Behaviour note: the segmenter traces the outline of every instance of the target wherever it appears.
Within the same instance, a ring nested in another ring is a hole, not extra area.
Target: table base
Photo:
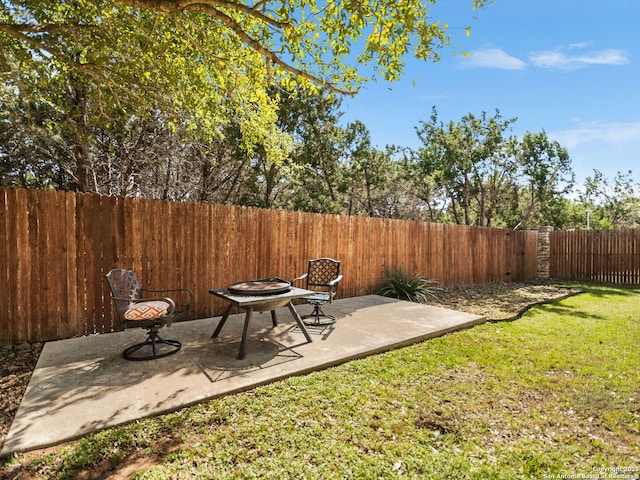
[[[244,309],[246,312],[238,358],[242,360],[246,357],[246,342],[249,324],[250,323],[255,306],[249,305],[251,306],[240,306],[239,308]],[[291,302],[289,301],[286,305],[288,308],[294,319],[306,338],[307,342],[311,343],[312,340],[302,319]],[[233,308],[233,304],[230,303],[212,335],[212,338],[216,338],[225,324]],[[272,324],[275,328],[278,325],[276,309],[270,310],[272,320]],[[256,310],[263,311],[258,308]]]

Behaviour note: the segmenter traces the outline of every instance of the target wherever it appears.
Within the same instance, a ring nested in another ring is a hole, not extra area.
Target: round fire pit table
[[[289,283],[277,278],[271,278],[232,283],[226,289],[209,289],[210,293],[227,301],[229,305],[211,337],[216,338],[226,322],[234,306],[246,311],[238,360],[246,357],[246,338],[253,311],[270,311],[273,327],[277,326],[276,309],[287,306],[291,314],[308,342],[313,342],[302,319],[291,302],[295,299],[307,297],[315,292],[309,290],[293,287]]]
[[[260,296],[275,295],[285,293],[290,291],[291,287],[290,283],[276,277],[273,278],[236,282],[228,285],[227,289],[229,293],[235,295]]]

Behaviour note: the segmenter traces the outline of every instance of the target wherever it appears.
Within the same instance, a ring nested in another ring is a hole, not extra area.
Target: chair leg
[[[337,317],[332,315],[327,314],[322,311],[320,303],[314,303],[313,305],[314,307],[312,312],[313,313],[301,316],[301,318],[306,325],[311,326],[319,326],[332,324],[337,321]],[[313,321],[308,321],[305,319],[313,319]]]
[[[123,358],[133,361],[139,361],[150,360],[165,357],[177,353],[181,348],[181,343],[176,340],[165,340],[158,335],[159,326],[155,326],[148,330],[148,335],[145,341],[141,343],[133,345],[125,349],[122,354]],[[151,349],[151,353],[146,355],[135,355],[135,353],[144,348]],[[162,344],[168,346],[169,348],[161,348]]]

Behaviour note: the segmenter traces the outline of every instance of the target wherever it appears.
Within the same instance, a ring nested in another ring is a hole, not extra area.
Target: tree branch
[[[125,85],[110,78],[101,71],[101,68],[90,64],[80,62],[65,54],[59,50],[51,47],[45,43],[24,33],[20,28],[22,26],[17,26],[0,23],[0,31],[12,36],[20,40],[25,44],[32,49],[50,56],[72,69],[98,81],[98,85],[102,82],[115,90],[123,91],[142,102],[142,98]],[[98,86],[98,95],[101,96],[101,88]],[[49,30],[40,30],[43,31],[51,31]],[[118,101],[116,96],[116,102]]]
[[[16,24],[0,23],[0,31],[5,31],[6,33],[13,34],[13,32],[28,33],[51,33],[49,34],[72,32],[80,30],[88,30],[92,31],[101,29],[96,25],[82,25],[78,24],[66,25],[51,24],[45,25],[21,24]]]
[[[89,65],[81,63],[55,49],[51,48],[47,45],[37,39],[25,34],[21,27],[21,26],[5,24],[0,23],[0,31],[8,34],[19,39],[32,48],[36,50],[45,52],[60,61],[64,64],[95,78],[99,77]]]
[[[285,29],[292,25],[288,22],[279,21],[261,13],[258,8],[264,4],[266,0],[262,0],[252,7],[231,1],[225,0],[202,0],[198,1],[190,0],[120,0],[122,3],[142,9],[159,11],[165,13],[177,13],[185,10],[200,11],[210,13],[210,9],[223,8],[240,12],[254,17],[270,25],[280,29]]]
[[[242,28],[236,21],[224,13],[208,5],[199,4],[197,10],[209,15],[223,23],[226,27],[233,31],[244,43],[270,61],[292,74],[299,77],[304,78],[315,84],[323,87],[336,93],[353,96],[358,93],[339,89],[329,82],[325,80],[310,74],[289,64],[281,59],[277,54],[266,48],[258,41],[253,38],[246,32]]]
[[[245,31],[240,23],[224,12],[224,9],[235,11],[255,19],[270,27],[283,31],[293,27],[289,21],[281,21],[273,18],[259,11],[265,5],[268,0],[258,0],[252,7],[230,0],[120,0],[121,3],[132,7],[165,13],[169,15],[177,26],[178,20],[173,14],[188,11],[200,12],[219,22],[234,33],[246,46],[255,51],[265,58],[268,66],[276,65],[293,76],[300,78],[339,94],[352,96],[358,93],[338,88],[331,82],[303,70],[284,60],[276,53]],[[40,25],[0,23],[0,31],[19,39],[30,47],[43,52],[55,58],[65,64],[94,78],[104,78],[93,67],[76,61],[57,48],[39,40],[35,35],[46,33],[58,33],[69,32],[80,29],[99,30],[100,25]],[[197,45],[194,39],[188,36],[188,40],[202,53],[204,49]],[[185,28],[180,29],[186,34]]]

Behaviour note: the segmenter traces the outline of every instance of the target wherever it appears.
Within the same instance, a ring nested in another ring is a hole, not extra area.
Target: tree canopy
[[[429,122],[423,121],[416,131],[423,144],[417,155],[415,166],[414,183],[430,186],[429,196],[431,204],[435,201],[441,205],[441,209],[454,223],[481,226],[505,226],[511,228],[524,228],[531,223],[559,225],[560,221],[557,207],[562,197],[570,191],[574,181],[569,153],[556,142],[549,139],[545,132],[536,133],[526,132],[521,140],[506,134],[516,119],[502,119],[499,111],[491,118],[484,111],[479,118],[471,114],[464,116],[460,122],[450,122],[446,125],[438,119],[437,111],[434,106]]]
[[[429,5],[436,0],[365,0],[356,2],[352,0],[259,0],[255,2],[228,0],[112,0],[92,1],[88,0],[62,1],[33,0],[19,1],[3,0],[0,15],[0,31],[13,40],[2,39],[4,44],[27,50],[37,56],[51,57],[90,76],[117,69],[117,63],[104,63],[86,52],[102,53],[100,49],[119,50],[118,63],[126,65],[130,73],[168,73],[173,68],[205,69],[210,73],[232,70],[249,75],[258,73],[270,80],[307,82],[342,93],[354,93],[365,78],[357,66],[373,64],[377,73],[389,80],[397,79],[403,70],[405,56],[411,55],[424,60],[438,60],[440,48],[448,45],[447,24],[431,18]],[[155,71],[147,70],[150,54],[170,53],[183,58],[180,65],[157,62]],[[78,57],[65,48],[74,43],[86,54]],[[469,0],[471,9],[481,8],[487,0]],[[125,56],[125,48],[134,48],[139,55]]]
[[[52,144],[62,138],[73,139],[61,147],[69,159],[61,169],[71,176],[78,190],[91,190],[90,130],[107,127],[123,116],[161,119],[161,125],[192,129],[213,140],[221,138],[229,124],[237,125],[242,135],[241,147],[250,155],[255,144],[260,144],[269,160],[277,163],[288,156],[292,142],[276,126],[280,94],[271,94],[275,85],[285,94],[301,87],[316,92],[321,88],[335,93],[354,94],[362,83],[377,75],[392,81],[400,77],[407,54],[426,60],[438,60],[440,49],[448,45],[447,25],[430,17],[429,3],[421,0],[323,0],[260,0],[253,2],[226,0],[189,1],[185,0],[85,0],[63,1],[41,0],[0,0],[0,67],[7,84],[7,92],[20,110],[49,109],[47,125],[37,124],[42,135],[49,134]],[[470,0],[470,8],[482,7],[485,0]],[[362,66],[373,66],[372,75],[364,74]]]

